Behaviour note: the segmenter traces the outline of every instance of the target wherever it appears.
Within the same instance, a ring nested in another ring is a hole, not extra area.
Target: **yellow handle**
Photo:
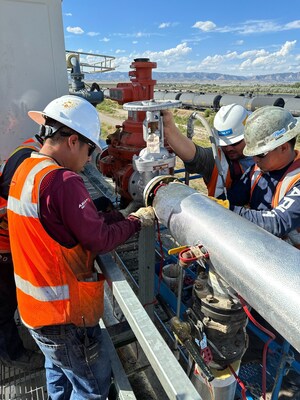
[[[183,250],[188,248],[188,246],[179,246],[181,247],[173,248],[168,250],[168,255],[171,255],[176,254],[182,251]]]

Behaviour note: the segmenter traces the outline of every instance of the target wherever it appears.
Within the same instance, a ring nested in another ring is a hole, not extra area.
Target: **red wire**
[[[266,400],[266,379],[267,367],[266,369],[267,353],[268,347],[271,341],[273,341],[276,337],[273,333],[256,321],[252,315],[251,314],[244,300],[239,295],[238,297],[241,303],[246,314],[253,324],[269,336],[270,336],[269,340],[265,343],[263,350],[263,357],[262,384],[262,396],[264,400]]]
[[[246,388],[244,384],[240,379],[230,364],[229,363],[228,367],[242,390],[242,396],[243,400],[247,400],[246,395]]]
[[[159,303],[158,302],[156,298],[154,298],[152,302],[147,303],[143,304],[144,309],[145,308],[150,305],[155,304]]]

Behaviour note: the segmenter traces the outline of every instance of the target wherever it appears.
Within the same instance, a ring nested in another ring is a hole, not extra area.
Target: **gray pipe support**
[[[256,310],[287,340],[300,352],[300,251],[231,211],[224,208],[205,196],[197,192],[193,189],[181,183],[169,183],[168,185],[160,187],[157,191],[153,204],[156,214],[162,224],[169,228],[171,235],[182,245],[189,245],[202,244],[208,250],[212,264],[215,270],[224,280]]]

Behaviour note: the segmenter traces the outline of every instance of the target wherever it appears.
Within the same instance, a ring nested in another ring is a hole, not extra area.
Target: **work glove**
[[[229,200],[224,200],[220,199],[210,196],[208,196],[209,198],[219,204],[225,208],[229,209],[230,205]]]
[[[135,212],[132,213],[128,216],[132,216],[139,219],[142,227],[146,227],[154,225],[155,217],[154,209],[150,206],[147,207],[144,207],[140,208]]]
[[[136,211],[141,207],[142,207],[142,203],[134,200],[129,203],[129,205],[125,208],[118,211],[124,216],[124,218],[130,216],[128,215]]]

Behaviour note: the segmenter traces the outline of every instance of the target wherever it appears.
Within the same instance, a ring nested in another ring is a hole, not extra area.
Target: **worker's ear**
[[[279,147],[281,147],[281,152],[283,153],[287,153],[285,152],[290,151],[290,144],[287,142],[283,144]]]
[[[68,135],[67,141],[70,148],[73,149],[79,141],[78,135],[74,134],[73,134],[69,136]]]

